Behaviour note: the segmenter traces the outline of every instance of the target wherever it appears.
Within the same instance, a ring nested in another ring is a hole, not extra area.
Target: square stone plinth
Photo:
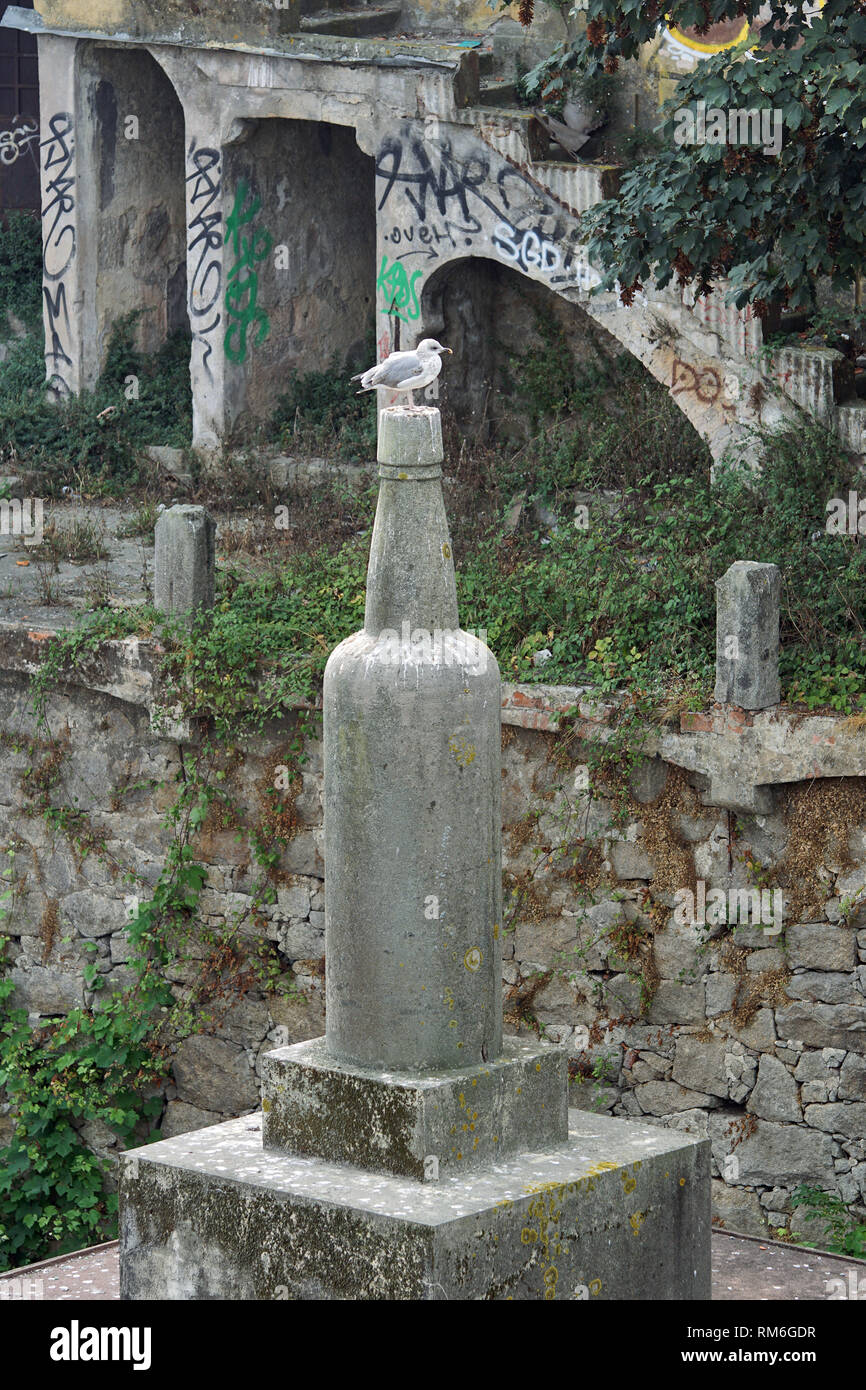
[[[266,1300],[279,1299],[424,1300],[494,1299],[689,1300],[710,1298],[710,1143],[674,1131],[572,1110],[567,1143],[547,1152],[525,1154],[431,1184],[263,1150],[259,1116],[251,1116],[157,1143],[121,1156],[121,1298],[137,1300]]]
[[[335,1061],[328,1055],[323,1038],[276,1050],[263,1057],[263,1140],[265,1147],[428,1181],[489,1163],[520,1149],[540,1150],[563,1142],[567,1134],[567,1056],[565,1051],[506,1036],[501,1058],[464,1070],[421,1075],[375,1072]]]

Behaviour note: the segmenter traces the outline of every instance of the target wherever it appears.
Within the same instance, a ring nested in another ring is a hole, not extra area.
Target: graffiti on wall
[[[387,254],[383,254],[377,281],[377,290],[382,291],[388,306],[388,312],[395,315],[405,322],[418,319],[420,315],[420,306],[415,285],[417,280],[423,276],[423,270],[417,269],[409,273],[399,258],[390,264]]]
[[[0,131],[0,162],[7,166],[14,165],[26,150],[32,154],[31,146],[39,141],[39,126],[33,117],[14,116],[12,128]]]
[[[693,394],[700,403],[706,405],[715,404],[721,393],[722,385],[719,373],[714,367],[707,365],[696,367],[676,357],[673,362],[670,386],[671,395],[686,394]]]
[[[458,157],[447,140],[438,141],[412,135],[387,137],[380,147],[376,164],[379,213],[394,217],[394,225],[383,234],[390,250],[382,258],[376,287],[384,299],[384,310],[405,321],[420,317],[417,283],[434,263],[454,259],[456,254],[491,255],[524,273],[541,277],[553,288],[587,289],[599,279],[588,265],[573,222],[519,170],[502,160],[494,160],[485,150]],[[420,258],[422,268],[408,269],[404,264]]]
[[[234,263],[228,272],[225,297],[225,304],[228,321],[224,341],[226,358],[235,363],[245,362],[248,351],[247,335],[252,328],[258,331],[254,342],[261,343],[269,335],[270,325],[266,310],[257,304],[258,278],[256,266],[270,254],[274,240],[268,230],[259,228],[245,236],[242,229],[249,227],[260,211],[261,199],[253,194],[245,181],[241,180],[238,185],[234,206],[226,224],[225,245],[231,244]]]
[[[43,286],[45,317],[45,354],[47,377],[57,395],[69,395],[72,391],[68,369],[73,367],[71,329],[67,298],[67,277],[76,258],[77,240],[75,217],[75,147],[73,119],[69,112],[56,112],[48,122],[49,136],[41,143],[43,178]]]
[[[188,189],[188,255],[190,268],[188,304],[193,340],[200,345],[202,366],[208,378],[212,379],[211,357],[213,352],[213,335],[221,323],[222,258],[223,238],[221,159],[219,150],[207,147],[197,147],[193,140],[189,153],[189,170],[186,177]]]

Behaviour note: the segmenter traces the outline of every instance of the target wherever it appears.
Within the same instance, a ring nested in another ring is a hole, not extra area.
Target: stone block
[[[780,574],[777,565],[738,561],[731,565],[722,578],[716,582],[717,621],[716,675],[715,700],[723,704],[733,704],[745,709],[761,709],[779,703],[780,689],[778,669]]]
[[[258,1104],[258,1090],[245,1052],[238,1044],[209,1036],[194,1036],[183,1042],[174,1060],[173,1070],[179,1098],[205,1110],[235,1114],[253,1109]]]
[[[855,979],[852,973],[827,972],[829,971],[801,971],[793,974],[786,987],[786,991],[790,999],[794,999],[833,1004],[862,1004],[862,999],[855,987]]]
[[[856,1102],[838,1103],[814,1104],[806,1106],[804,1113],[806,1124],[829,1134],[840,1134],[848,1138],[859,1139],[866,1133],[866,1103]]]
[[[832,1170],[833,1144],[828,1135],[800,1125],[783,1124],[757,1119],[754,1132],[737,1141],[742,1112],[728,1113],[719,1112],[708,1117],[714,1157],[722,1169],[726,1157],[733,1154],[737,1158],[738,1184],[760,1186],[794,1186],[802,1182],[821,1184]]]
[[[732,975],[720,972],[713,972],[708,977],[706,983],[705,1008],[707,1017],[716,1017],[729,1012],[733,1006],[737,991],[738,983],[737,978]]]
[[[841,1068],[838,1090],[838,1099],[844,1101],[861,1101],[866,1102],[866,1058],[851,1051],[846,1058]]]
[[[653,878],[654,870],[651,862],[647,855],[638,845],[626,840],[613,841],[610,856],[614,874],[620,880],[649,880]]]
[[[724,1230],[746,1235],[759,1236],[767,1236],[767,1223],[758,1198],[756,1194],[741,1187],[731,1186],[722,1180],[713,1179],[711,1183],[711,1197],[713,1217]]]
[[[672,1024],[683,1025],[703,1023],[705,1016],[704,1005],[705,1001],[704,986],[703,982],[689,983],[681,983],[675,980],[662,980],[658,985],[647,1013],[647,1020],[654,1024]]]
[[[767,1120],[787,1122],[799,1122],[802,1118],[795,1080],[783,1063],[775,1057],[765,1054],[760,1058],[757,1079],[746,1107],[747,1111]]]
[[[776,1011],[777,1026],[782,1036],[800,1039],[808,1046],[822,1048],[829,1047],[866,1053],[866,1007],[817,1003],[797,1002]]]
[[[204,507],[191,505],[176,505],[161,513],[155,527],[154,582],[154,606],[161,612],[179,617],[213,607],[214,598],[215,548],[215,522]]]
[[[570,1112],[568,1141],[544,1154],[520,1154],[488,1168],[424,1183],[263,1150],[259,1118],[249,1117],[128,1152],[121,1159],[121,1298],[127,1300],[362,1300],[419,1301],[495,1299],[706,1300],[710,1298],[710,1222],[708,1145],[677,1132],[580,1112]]]
[[[645,1114],[664,1115],[713,1104],[711,1096],[691,1090],[672,1081],[656,1080],[639,1085],[634,1088],[634,1094]]]
[[[163,1139],[168,1139],[211,1126],[220,1121],[220,1114],[210,1111],[206,1111],[188,1103],[176,1100],[168,1102],[160,1131]]]
[[[14,1009],[26,1009],[28,1013],[46,1017],[65,1015],[75,1008],[82,1007],[84,1000],[84,987],[82,978],[78,975],[65,972],[56,968],[33,965],[30,969],[14,968],[9,975],[15,987],[8,1005]]]
[[[71,928],[83,937],[90,939],[108,935],[125,927],[130,922],[130,913],[124,902],[90,890],[84,890],[67,895],[63,900],[61,907],[61,921],[64,928]]]
[[[263,1059],[263,1146],[421,1180],[428,1170],[427,1160],[435,1159],[435,1172],[462,1171],[496,1161],[517,1149],[536,1150],[562,1143],[567,1132],[567,1055],[562,1050],[506,1037],[502,1057],[465,1070],[416,1075],[377,1072],[337,1062],[327,1054],[323,1038],[270,1052]]]
[[[686,1034],[677,1040],[672,1079],[682,1085],[714,1096],[728,1098],[729,1077],[725,1062],[726,1043],[721,1039],[705,1041]]]
[[[794,969],[837,971],[853,970],[858,963],[856,935],[851,929],[824,923],[793,924],[787,928],[785,942],[789,965]]]

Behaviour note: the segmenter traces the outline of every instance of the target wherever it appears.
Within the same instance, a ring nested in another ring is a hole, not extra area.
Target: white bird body
[[[352,377],[351,381],[358,381],[362,384],[357,394],[376,389],[385,389],[409,393],[412,409],[416,408],[413,391],[424,388],[434,381],[441,371],[443,353],[451,353],[451,349],[443,347],[435,339],[424,339],[414,351],[395,352],[378,365]]]

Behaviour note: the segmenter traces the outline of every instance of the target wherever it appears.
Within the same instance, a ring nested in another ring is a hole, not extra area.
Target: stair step
[[[508,107],[517,100],[517,87],[514,81],[502,77],[487,78],[480,82],[478,104],[498,108]]]
[[[367,35],[380,35],[390,32],[400,19],[402,8],[400,4],[374,6],[360,6],[353,8],[316,10],[301,17],[300,26],[302,32],[334,35],[344,37],[359,37]]]

